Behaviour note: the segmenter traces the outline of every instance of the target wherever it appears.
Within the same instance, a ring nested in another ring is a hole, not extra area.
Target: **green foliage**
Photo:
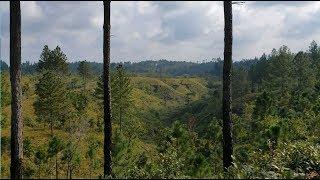
[[[320,130],[320,88],[319,75],[317,67],[319,48],[314,41],[307,52],[291,53],[286,46],[272,51],[270,55],[264,55],[259,59],[234,63],[232,74],[232,109],[234,156],[234,164],[224,173],[222,165],[222,139],[221,102],[222,94],[221,74],[222,62],[198,64],[162,62],[123,63],[123,68],[112,63],[111,82],[112,114],[114,118],[112,124],[112,146],[113,177],[118,178],[277,178],[285,179],[296,178],[309,178],[319,176]],[[96,178],[103,173],[103,124],[102,103],[103,95],[102,80],[95,76],[86,79],[87,86],[83,89],[80,73],[62,77],[58,73],[44,71],[43,73],[24,76],[22,80],[23,88],[24,146],[24,178],[52,178],[54,168],[58,167],[60,176],[70,178]],[[2,107],[1,121],[3,130],[1,139],[2,165],[3,178],[9,175],[10,129],[10,105]],[[55,131],[54,136],[41,126],[53,120]],[[181,73],[192,74],[205,74],[206,78],[194,77],[177,77]],[[182,66],[191,67],[177,72],[173,71]],[[80,63],[73,63],[74,73]],[[8,81],[8,74],[4,73],[3,77]],[[148,75],[136,74],[142,71]],[[9,82],[6,86],[10,94]],[[34,101],[38,106],[30,106]],[[176,77],[167,76],[173,73]],[[43,121],[35,122],[36,118]],[[54,164],[57,157],[57,167]],[[52,113],[54,119],[49,118]],[[137,73],[128,75],[133,71]]]
[[[0,76],[0,94],[1,100],[0,105],[1,109],[6,106],[10,104],[11,102],[11,94],[10,85],[9,74],[1,71]]]
[[[67,170],[70,177],[71,178],[74,171],[79,167],[82,160],[82,157],[78,149],[76,144],[74,142],[70,141],[68,141],[63,152],[61,159],[63,163],[67,164]]]
[[[80,76],[85,80],[87,78],[91,76],[91,69],[89,63],[86,61],[80,61],[80,63],[78,67],[78,71]]]
[[[272,99],[271,95],[267,92],[264,91],[261,95],[258,96],[256,100],[254,109],[253,116],[254,119],[258,119],[263,120],[267,114],[270,114],[271,107],[273,103],[272,104]]]
[[[41,71],[48,70],[55,71],[55,72],[64,74],[68,73],[68,68],[67,59],[66,55],[62,52],[59,46],[57,46],[54,50],[50,50],[48,46],[46,45],[45,45],[42,52],[40,56],[40,59],[38,65],[38,71],[43,72]]]
[[[7,128],[9,126],[9,122],[7,121],[9,121],[6,115],[2,114],[1,114],[0,118],[0,122],[1,128]]]
[[[90,177],[92,173],[92,172],[99,168],[100,164],[101,163],[97,157],[98,148],[101,146],[100,142],[93,136],[92,136],[88,138],[89,146],[86,155],[87,159],[88,157],[90,161],[89,168],[90,166]]]
[[[279,161],[278,163],[283,165],[284,167],[289,168],[296,172],[300,173],[304,173],[313,172],[311,171],[319,172],[320,170],[320,154],[319,150],[320,146],[318,145],[314,145],[310,146],[309,144],[303,143],[294,143],[296,144],[291,144],[287,145],[286,149],[283,151],[278,160]]]
[[[25,117],[24,120],[24,125],[28,126],[29,127],[36,127],[37,126],[37,122],[32,118],[28,116],[29,117]]]
[[[122,66],[118,66],[111,80],[111,103],[112,107],[111,112],[112,110],[112,116],[115,120],[119,122],[120,126],[121,129],[123,122],[124,121],[129,119],[127,118],[130,118],[132,107],[132,87],[131,83],[130,78],[127,74]]]
[[[37,99],[34,103],[35,112],[37,116],[42,122],[46,122],[50,124],[51,130],[55,126],[62,126],[68,118],[68,102],[66,96],[66,91],[65,84],[62,80],[60,76],[51,71],[46,71],[43,75],[39,80],[39,81],[36,85],[36,89],[35,91],[37,95]]]
[[[117,67],[116,71],[112,73],[110,87],[111,85],[111,108],[112,118],[117,122],[119,122],[120,128],[121,129],[123,125],[123,123],[129,119],[130,118],[132,118],[132,108],[133,104],[132,97],[132,92],[133,88],[131,82],[131,80],[129,76],[121,65]],[[95,91],[95,96],[100,99],[103,99],[103,84],[102,79],[101,77],[97,84],[97,87]]]
[[[84,111],[88,104],[89,99],[88,98],[86,94],[77,92],[69,92],[68,94],[68,98],[70,99],[73,106],[74,106],[77,111],[82,112]]]
[[[29,158],[33,155],[34,151],[34,148],[33,148],[31,139],[27,137],[27,139],[26,137],[23,141],[23,150],[24,148],[23,152],[24,156],[28,157]]]
[[[232,85],[232,98],[235,99],[243,96],[249,92],[249,88],[248,73],[246,70],[241,67],[239,68],[234,68],[232,72],[232,81],[231,79]]]
[[[1,137],[1,152],[2,154],[8,151],[10,151],[10,138],[6,137]]]
[[[63,150],[65,145],[64,144],[62,140],[55,136],[54,136],[50,139],[49,143],[48,150],[47,154],[48,152],[48,157],[51,158],[58,154],[59,152]]]
[[[34,157],[34,164],[38,165],[37,166],[37,175],[40,179],[41,176],[47,168],[46,165],[47,161],[48,163],[47,158],[47,154],[46,147],[44,146],[40,146],[39,148],[39,145],[36,149]]]
[[[312,62],[306,53],[302,52],[298,52],[296,56],[294,57],[293,62],[294,67],[293,69],[292,76],[297,82],[294,88],[295,91],[302,92],[308,92],[312,93],[316,82],[315,75],[311,64]]]
[[[47,153],[46,152],[44,148],[42,147],[38,147],[36,152],[35,155],[35,163],[40,165],[41,164],[45,162],[46,162]]]

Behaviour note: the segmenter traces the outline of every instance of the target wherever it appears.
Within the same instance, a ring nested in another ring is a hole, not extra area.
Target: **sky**
[[[160,59],[194,61],[210,60],[214,58],[223,57],[224,22],[223,13],[223,1],[213,1],[209,2],[173,1],[134,1],[111,2],[111,58],[111,62],[154,60]],[[48,45],[51,50],[59,45],[68,58],[69,63],[82,60],[102,62],[103,22],[103,1],[78,1],[49,2],[43,1],[21,1],[22,29],[22,61],[37,62],[44,45]],[[320,2],[313,1],[287,2],[255,2],[249,1],[241,5],[233,5],[233,59],[238,60],[256,57],[260,57],[263,53],[270,53],[273,48],[278,48],[282,45],[286,45],[294,52],[307,49],[312,39],[319,43],[320,37]],[[0,8],[1,57],[5,62],[9,63],[9,2],[0,1]]]

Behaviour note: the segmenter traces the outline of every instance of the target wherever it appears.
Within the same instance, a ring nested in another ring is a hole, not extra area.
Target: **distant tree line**
[[[143,61],[134,63],[130,62],[118,63],[110,63],[110,68],[114,71],[120,64],[125,68],[127,72],[131,73],[140,74],[146,74],[162,76],[181,76],[185,75],[189,76],[200,75],[209,75],[218,77],[222,77],[223,60],[217,58],[209,62],[195,63],[194,62],[176,61],[161,60],[153,61]],[[258,58],[252,58],[254,59],[249,59],[233,62],[233,67],[240,68],[240,67],[247,71],[250,67],[258,62]],[[33,74],[37,72],[38,63],[32,63],[28,61],[21,64],[22,72],[24,74]],[[103,63],[93,62],[87,61],[87,64],[91,67],[91,71],[93,75],[101,75],[103,70]],[[82,61],[78,61],[76,62],[67,62],[68,66],[69,72],[75,74],[79,72],[78,68]],[[0,60],[1,66],[1,71],[5,71],[9,69],[9,66],[5,62]]]

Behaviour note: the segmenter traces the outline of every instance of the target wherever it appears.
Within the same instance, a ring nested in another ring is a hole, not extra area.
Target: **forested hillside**
[[[232,109],[234,144],[234,167],[224,174],[222,164],[222,114],[221,110],[222,89],[221,62],[198,63],[160,61],[151,61],[136,63],[112,64],[111,79],[111,93],[113,140],[112,154],[114,175],[118,178],[272,178],[304,178],[320,176],[320,80],[320,49],[314,41],[306,52],[293,53],[285,46],[273,50],[257,59],[234,63],[232,74]],[[59,64],[60,69],[54,71],[44,58],[40,64],[26,66],[22,78],[24,137],[24,177],[40,178],[91,177],[97,178],[102,175],[103,146],[102,83],[100,70],[96,71],[101,65],[97,63],[80,62],[68,64],[64,61]],[[9,177],[10,145],[10,83],[8,71],[4,69],[1,74],[1,157],[1,177]],[[54,49],[59,52],[63,55],[60,49]],[[59,168],[58,175],[55,168]],[[42,54],[49,53],[44,50]]]
[[[214,59],[208,62],[203,61],[197,63],[191,62],[175,61],[161,60],[134,62],[136,63],[129,62],[115,63],[111,63],[110,66],[114,70],[119,64],[123,65],[126,70],[127,71],[134,74],[143,74],[149,76],[194,76],[192,75],[201,76],[215,76],[220,77],[222,74],[222,68],[223,62],[220,58]],[[31,63],[29,61],[22,63],[22,72],[25,74],[34,74],[37,70],[37,63]],[[254,64],[258,61],[256,57],[255,59],[250,59],[238,61],[233,62],[235,67],[241,67],[247,70]],[[103,67],[103,63],[91,62],[88,61],[91,71],[94,75],[98,75],[102,74]],[[81,61],[68,63],[70,73],[77,74],[78,70],[77,69]],[[2,70],[8,70],[8,65],[4,61],[0,61],[2,64]]]

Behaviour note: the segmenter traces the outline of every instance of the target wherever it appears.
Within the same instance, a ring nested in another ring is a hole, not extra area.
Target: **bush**
[[[5,115],[1,114],[0,118],[1,128],[3,128],[3,129],[7,128],[9,124],[8,121],[7,117]]]
[[[4,153],[7,151],[10,151],[10,137],[3,136],[2,138],[1,136],[1,152]]]
[[[285,150],[284,150],[278,154],[279,158],[278,160],[279,164],[281,164],[285,167],[290,169],[297,173],[307,173],[313,171],[320,172],[320,145],[313,145],[305,143],[297,143],[289,145],[288,145]]]
[[[24,120],[24,124],[29,127],[36,127],[37,123],[35,120],[29,117],[25,117]]]

